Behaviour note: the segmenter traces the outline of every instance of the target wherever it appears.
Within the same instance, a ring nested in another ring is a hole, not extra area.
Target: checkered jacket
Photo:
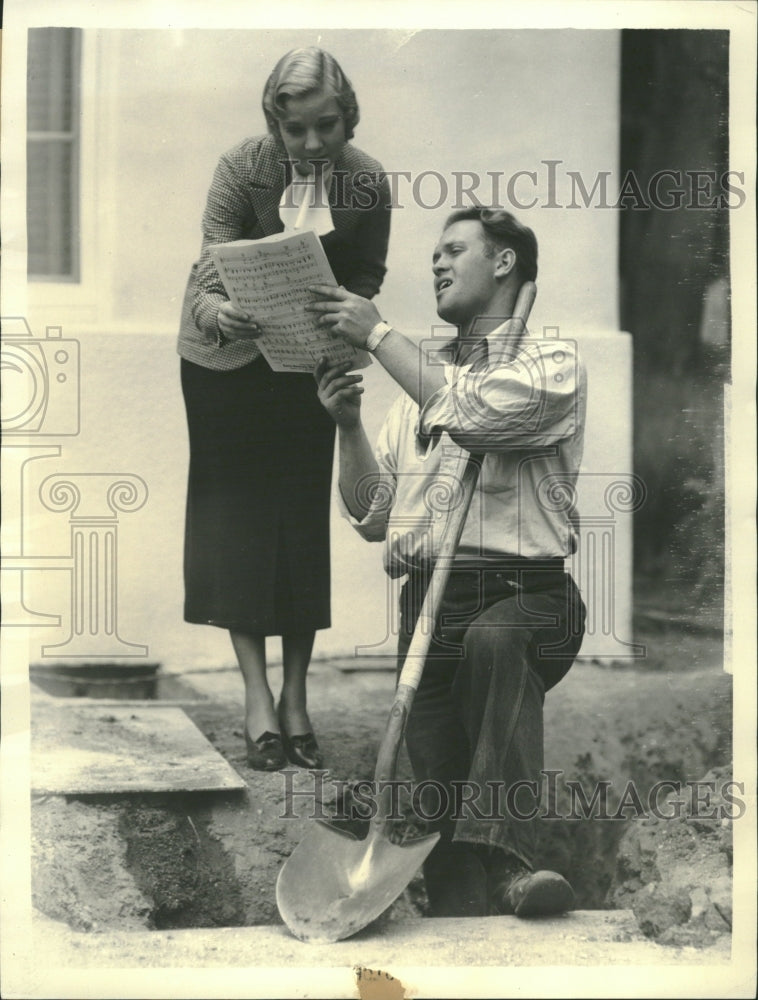
[[[234,370],[253,360],[261,353],[254,342],[228,342],[220,346],[216,316],[219,306],[227,297],[210,253],[211,245],[242,239],[258,239],[284,230],[278,211],[280,199],[292,176],[284,147],[273,135],[249,137],[222,155],[214,174],[202,221],[202,251],[190,274],[183,304],[177,352],[189,361],[217,370]],[[347,142],[335,164],[329,198],[334,230],[321,240],[338,284],[369,299],[378,293],[384,277],[390,225],[390,189],[380,163]]]

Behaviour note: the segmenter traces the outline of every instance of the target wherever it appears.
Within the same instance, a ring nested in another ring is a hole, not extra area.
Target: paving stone
[[[233,790],[246,788],[244,781],[211,745],[181,708],[148,704],[125,707],[92,703],[79,706],[68,702],[63,709],[41,699],[34,705],[31,768],[33,792],[55,794],[110,794],[130,792],[151,792]]]

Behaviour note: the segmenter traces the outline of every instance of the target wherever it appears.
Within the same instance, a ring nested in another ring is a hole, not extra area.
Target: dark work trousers
[[[579,650],[584,630],[585,608],[572,577],[563,571],[563,560],[531,561],[516,559],[501,563],[455,566],[448,580],[423,674],[408,722],[405,741],[420,794],[419,809],[442,836],[423,868],[431,909],[435,915],[486,915],[486,875],[480,858],[496,847],[532,868],[536,835],[535,818],[525,818],[536,812],[543,767],[543,695],[567,673]],[[402,667],[428,583],[428,574],[411,574],[402,591],[398,667]]]

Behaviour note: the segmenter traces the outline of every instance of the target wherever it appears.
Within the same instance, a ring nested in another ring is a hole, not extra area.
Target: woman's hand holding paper
[[[219,329],[225,338],[231,341],[257,339],[263,333],[253,319],[246,313],[235,308],[230,301],[225,301],[219,308],[217,316],[217,322]]]

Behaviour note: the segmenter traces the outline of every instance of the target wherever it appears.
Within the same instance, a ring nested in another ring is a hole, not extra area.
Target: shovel
[[[460,481],[456,505],[448,518],[431,579],[400,676],[384,736],[380,746],[374,777],[375,795],[368,835],[362,841],[324,821],[315,821],[280,870],[275,889],[279,913],[294,936],[306,942],[325,943],[346,939],[376,919],[400,895],[439,839],[438,832],[400,845],[389,840],[389,820],[392,804],[392,784],[409,714],[423,671],[441,601],[477,481],[483,456],[470,455]],[[537,291],[533,282],[522,284],[504,347],[504,357],[514,357]]]

